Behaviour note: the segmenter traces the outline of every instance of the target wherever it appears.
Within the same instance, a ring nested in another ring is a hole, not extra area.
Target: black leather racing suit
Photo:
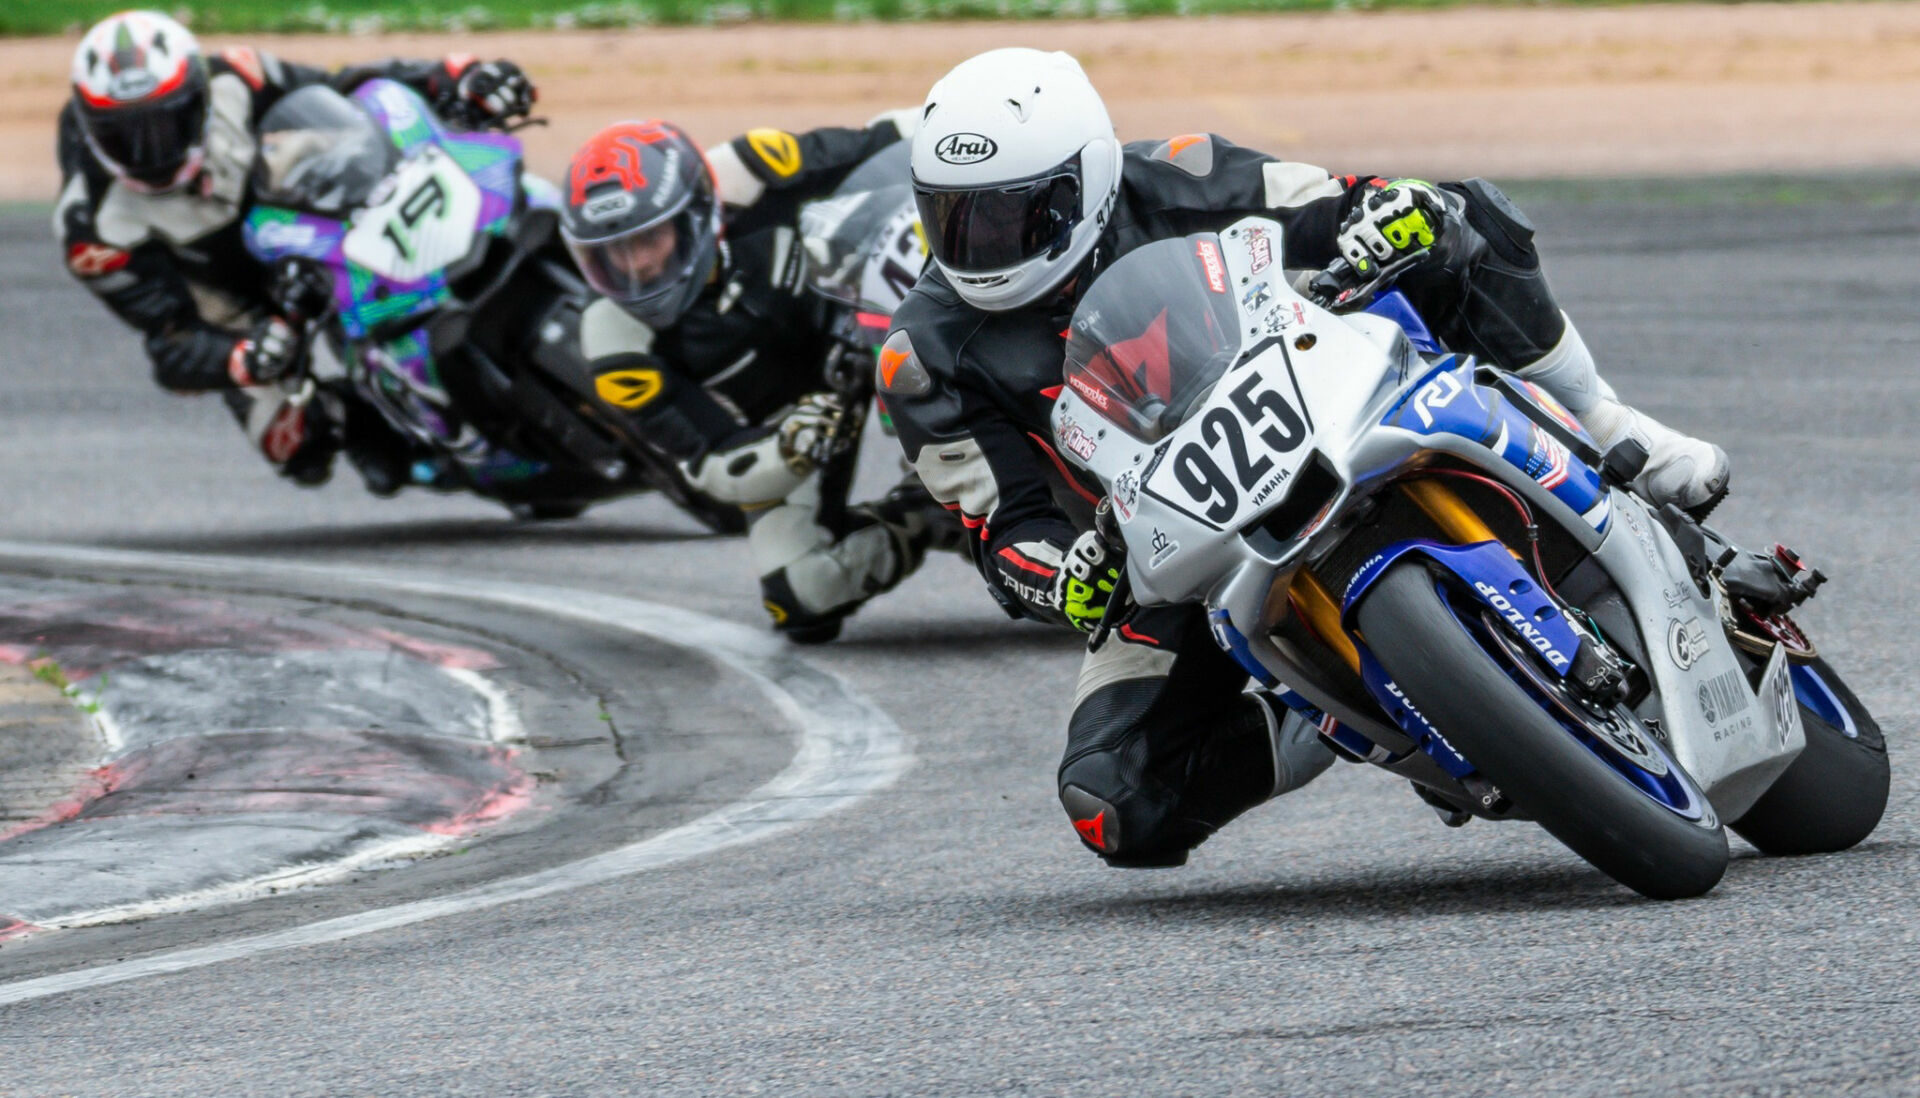
[[[631,394],[617,403],[654,442],[683,463],[694,486],[714,499],[743,507],[764,604],[776,627],[798,638],[825,639],[865,600],[897,583],[919,565],[930,536],[928,514],[951,524],[909,473],[904,487],[879,504],[848,507],[853,462],[839,462],[827,470],[797,475],[783,461],[776,432],[782,412],[800,398],[826,390],[825,367],[836,346],[829,329],[829,302],[807,290],[798,222],[802,204],[829,194],[862,162],[900,139],[912,116],[885,115],[865,128],[824,128],[798,134],[758,129],[708,153],[726,208],[721,270],[684,316],[667,329],[654,331],[605,298],[595,300],[582,318],[582,350],[597,377],[621,384],[599,386],[601,391]]]
[[[204,169],[199,177],[177,192],[141,194],[115,179],[91,152],[72,102],[60,114],[57,152],[64,180],[51,226],[71,272],[118,317],[142,333],[157,384],[177,393],[223,392],[238,421],[272,464],[308,483],[323,479],[343,424],[322,421],[318,408],[332,405],[354,440],[382,446],[397,443],[376,413],[341,393],[324,405],[291,406],[287,385],[238,386],[232,366],[240,340],[270,309],[270,272],[243,246],[242,225],[251,205],[249,174],[256,158],[256,130],[263,116],[287,91],[327,82],[344,91],[376,76],[400,80],[438,104],[453,96],[465,57],[440,62],[394,60],[329,73],[246,48],[232,48],[208,55],[209,101]]]
[[[1117,257],[1152,241],[1222,228],[1245,215],[1269,216],[1284,225],[1285,267],[1319,269],[1335,259],[1338,228],[1353,203],[1381,181],[1285,162],[1212,136],[1127,145],[1120,189],[1105,235],[1085,269],[1055,299],[993,314],[968,307],[937,270],[930,270],[898,310],[882,357],[901,362],[880,380],[907,456],[934,497],[958,512],[971,532],[968,548],[994,596],[1010,615],[1065,622],[1052,594],[1063,553],[1086,523],[1099,486],[1076,477],[1052,446],[1049,412],[1061,386],[1064,339],[1076,298]],[[1058,780],[1063,803],[1082,841],[1115,865],[1180,865],[1190,849],[1240,812],[1319,773],[1332,756],[1297,725],[1288,726],[1267,698],[1241,694],[1248,676],[1212,643],[1201,608],[1182,606],[1144,609],[1083,664]],[[1490,184],[1444,184],[1449,208],[1442,253],[1429,270],[1401,284],[1443,340],[1511,369],[1536,360],[1559,341],[1566,325],[1540,271],[1527,223]]]

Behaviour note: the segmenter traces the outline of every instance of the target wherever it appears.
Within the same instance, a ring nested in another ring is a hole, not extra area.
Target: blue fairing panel
[[[1451,434],[1487,447],[1601,530],[1610,509],[1599,506],[1607,493],[1598,471],[1575,458],[1566,446],[1495,389],[1475,384],[1472,360],[1456,360],[1456,367],[1435,372],[1387,412],[1382,424],[1428,436]],[[1539,407],[1585,438],[1579,423],[1541,393]]]
[[[1349,623],[1353,610],[1368,589],[1397,561],[1411,553],[1426,557],[1460,579],[1459,590],[1478,599],[1524,643],[1533,648],[1556,673],[1565,676],[1583,640],[1553,602],[1500,542],[1486,542],[1469,546],[1453,546],[1427,540],[1409,540],[1394,544],[1368,560],[1353,577],[1343,597],[1343,624]]]
[[[1441,354],[1445,350],[1433,335],[1418,312],[1401,292],[1394,290],[1379,295],[1364,311],[1392,321],[1402,328],[1412,345],[1423,354]]]
[[[1208,614],[1211,631],[1216,644],[1262,686],[1270,689],[1278,685],[1278,681],[1270,670],[1266,669],[1251,653],[1246,638],[1232,623],[1225,609],[1212,609]]]

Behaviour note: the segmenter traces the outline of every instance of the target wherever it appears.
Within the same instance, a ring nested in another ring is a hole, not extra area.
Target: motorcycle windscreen
[[[800,232],[808,263],[807,274],[809,288],[832,301],[855,307],[862,305],[862,282],[874,248],[882,244],[882,231],[913,199],[911,187],[903,183],[863,192],[840,193],[808,204],[801,212]]]
[[[1240,345],[1237,313],[1230,294],[1216,234],[1199,234],[1156,242],[1130,252],[1102,274],[1077,306],[1070,326],[1064,374],[1067,385],[1106,419],[1139,440],[1153,444],[1175,430],[1198,405],[1237,357]]]
[[[395,146],[364,111],[326,85],[311,85],[287,94],[263,117],[259,139],[260,156],[255,169],[255,193],[263,203],[300,209],[325,216],[342,217],[367,203],[377,185],[386,178],[399,155]]]

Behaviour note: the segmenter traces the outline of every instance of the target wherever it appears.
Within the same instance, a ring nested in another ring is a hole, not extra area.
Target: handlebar
[[[1339,258],[1309,280],[1307,294],[1316,304],[1333,312],[1351,312],[1366,309],[1379,294],[1392,287],[1399,277],[1425,260],[1431,252],[1431,248],[1422,248],[1407,254],[1380,268],[1370,277],[1362,278],[1345,258]]]

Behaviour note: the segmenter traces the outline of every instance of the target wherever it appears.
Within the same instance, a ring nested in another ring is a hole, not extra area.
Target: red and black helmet
[[[130,11],[111,16],[88,30],[75,53],[71,73],[72,91],[86,138],[95,155],[114,174],[138,190],[153,192],[172,190],[191,180],[201,168],[209,107],[207,64],[193,35],[173,19],[154,11]]]
[[[567,246],[589,284],[651,327],[664,328],[676,322],[712,278],[718,259],[722,209],[705,156],[681,130],[666,122],[651,120],[611,125],[587,141],[571,159],[562,227]]]

